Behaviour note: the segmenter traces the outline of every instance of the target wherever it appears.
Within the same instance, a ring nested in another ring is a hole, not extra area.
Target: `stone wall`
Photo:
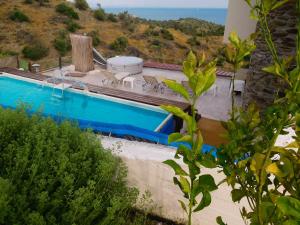
[[[256,41],[257,48],[251,58],[248,80],[246,82],[246,88],[244,96],[244,107],[255,100],[259,107],[263,108],[272,103],[277,92],[284,85],[281,80],[271,75],[262,72],[262,68],[271,64],[272,63],[272,59],[265,42],[262,36],[259,36]],[[272,12],[269,19],[269,24],[273,39],[279,51],[278,51],[280,56],[289,56],[295,54],[296,47],[296,21],[297,17],[296,12],[296,2],[293,0],[284,6]],[[259,31],[259,24],[257,28]]]

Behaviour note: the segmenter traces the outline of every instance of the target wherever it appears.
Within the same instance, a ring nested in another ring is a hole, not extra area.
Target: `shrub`
[[[15,9],[15,10],[11,12],[9,18],[14,21],[19,22],[28,22],[30,21],[28,16],[26,15],[21,11],[17,9]]]
[[[27,4],[32,4],[33,2],[33,0],[24,0],[24,3]]]
[[[75,12],[73,8],[64,3],[63,3],[56,5],[56,12],[60,13],[61,14],[65,15],[72,19],[79,19],[79,17],[77,13],[78,12]]]
[[[194,37],[189,38],[187,41],[188,44],[192,46],[200,46],[201,43],[200,42],[196,36],[192,36]]]
[[[93,46],[95,47],[99,45],[101,42],[101,40],[97,31],[92,31],[88,33],[88,36],[92,37]]]
[[[14,56],[18,55],[18,53],[10,50],[1,50],[0,48],[0,58],[9,57],[10,56]]]
[[[0,219],[0,224],[34,224],[38,225],[55,224],[65,225],[78,224],[130,224],[129,212],[137,197],[137,190],[126,187],[126,169],[121,160],[115,157],[108,151],[104,150],[96,136],[89,132],[83,132],[77,127],[68,122],[64,122],[59,125],[49,118],[43,118],[37,115],[28,116],[24,110],[5,110],[0,107]]]
[[[81,28],[81,26],[79,24],[72,20],[70,20],[66,21],[66,23],[67,27],[66,27],[68,31],[72,32],[76,32],[77,30]]]
[[[128,46],[128,41],[126,37],[120,36],[122,37],[118,37],[112,44],[111,42],[110,48],[114,50],[119,52],[123,52]]]
[[[49,51],[49,49],[42,44],[43,43],[38,42],[37,43],[30,45],[24,47],[22,52],[25,58],[28,58],[32,60],[38,60],[48,55]]]
[[[154,39],[151,43],[152,47],[161,48],[162,44],[160,40],[156,39]]]
[[[169,30],[165,29],[161,29],[161,33],[163,38],[167,40],[174,40],[174,38],[172,34]]]
[[[89,7],[88,2],[87,4],[86,0],[75,0],[75,7],[81,10],[87,10]]]
[[[94,11],[94,18],[100,21],[104,21],[106,19],[106,15],[104,10],[100,8]]]
[[[110,13],[112,14],[108,14],[107,19],[112,22],[118,22],[118,19],[117,18],[114,14]]]
[[[129,15],[128,11],[125,11],[120,13],[119,12],[118,16],[120,20],[124,20],[128,18],[129,17],[131,16]]]
[[[158,37],[160,33],[159,30],[160,29],[157,29],[153,26],[149,26],[146,30],[144,34],[147,36],[154,36]]]
[[[71,50],[71,45],[70,40],[67,35],[65,31],[61,31],[59,34],[59,35],[54,41],[54,45],[55,49],[59,52],[61,56],[65,56],[67,52]]]

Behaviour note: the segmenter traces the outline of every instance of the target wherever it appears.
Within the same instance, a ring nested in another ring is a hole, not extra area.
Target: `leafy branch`
[[[207,174],[202,175],[200,170],[204,167],[213,168],[217,165],[214,158],[211,154],[205,154],[202,152],[203,140],[201,132],[197,125],[195,105],[200,96],[210,88],[214,83],[216,79],[216,61],[213,61],[206,64],[204,54],[198,61],[194,54],[191,51],[183,64],[183,71],[188,81],[190,91],[182,85],[174,81],[168,80],[165,81],[166,85],[175,92],[179,94],[189,102],[191,106],[191,115],[174,106],[162,106],[163,109],[182,119],[187,125],[187,132],[184,134],[178,133],[174,133],[169,136],[169,143],[178,143],[178,148],[175,155],[174,160],[166,160],[164,163],[171,167],[175,173],[173,180],[175,185],[178,185],[188,203],[181,200],[179,202],[181,206],[188,216],[188,224],[192,225],[192,216],[193,212],[198,212],[209,206],[211,202],[211,192],[217,189],[214,179],[211,175]],[[175,160],[181,159],[182,159],[188,170],[183,169]],[[198,201],[200,194],[202,197],[199,203]]]

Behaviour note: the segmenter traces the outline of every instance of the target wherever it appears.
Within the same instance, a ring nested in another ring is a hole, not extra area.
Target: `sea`
[[[225,25],[226,21],[227,13],[227,8],[123,8],[119,8],[104,8],[106,12],[111,13],[117,14],[121,12],[128,11],[128,13],[134,16],[146,19],[156,20],[160,21],[165,20],[176,20],[182,18],[193,18],[205,20],[211,22],[218,24]]]

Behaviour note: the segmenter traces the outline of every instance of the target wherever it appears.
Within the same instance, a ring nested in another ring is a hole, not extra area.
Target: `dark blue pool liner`
[[[44,113],[39,114],[44,117],[49,117],[58,123],[65,121],[71,121],[77,123],[81,129],[90,129],[96,132],[103,133],[112,134],[118,137],[132,136],[152,142],[159,144],[176,147],[183,143],[174,143],[168,144],[168,138],[169,134],[173,132],[174,128],[173,117],[171,117],[158,133],[157,132],[129,125],[123,124],[115,124],[90,121],[83,120],[71,118],[66,118],[62,116],[58,116]],[[204,153],[209,153],[214,147],[208,145],[204,145],[202,149]],[[28,114],[32,115],[37,112],[31,110],[26,110]],[[4,108],[17,109],[10,106],[6,106],[2,104],[0,105]]]

